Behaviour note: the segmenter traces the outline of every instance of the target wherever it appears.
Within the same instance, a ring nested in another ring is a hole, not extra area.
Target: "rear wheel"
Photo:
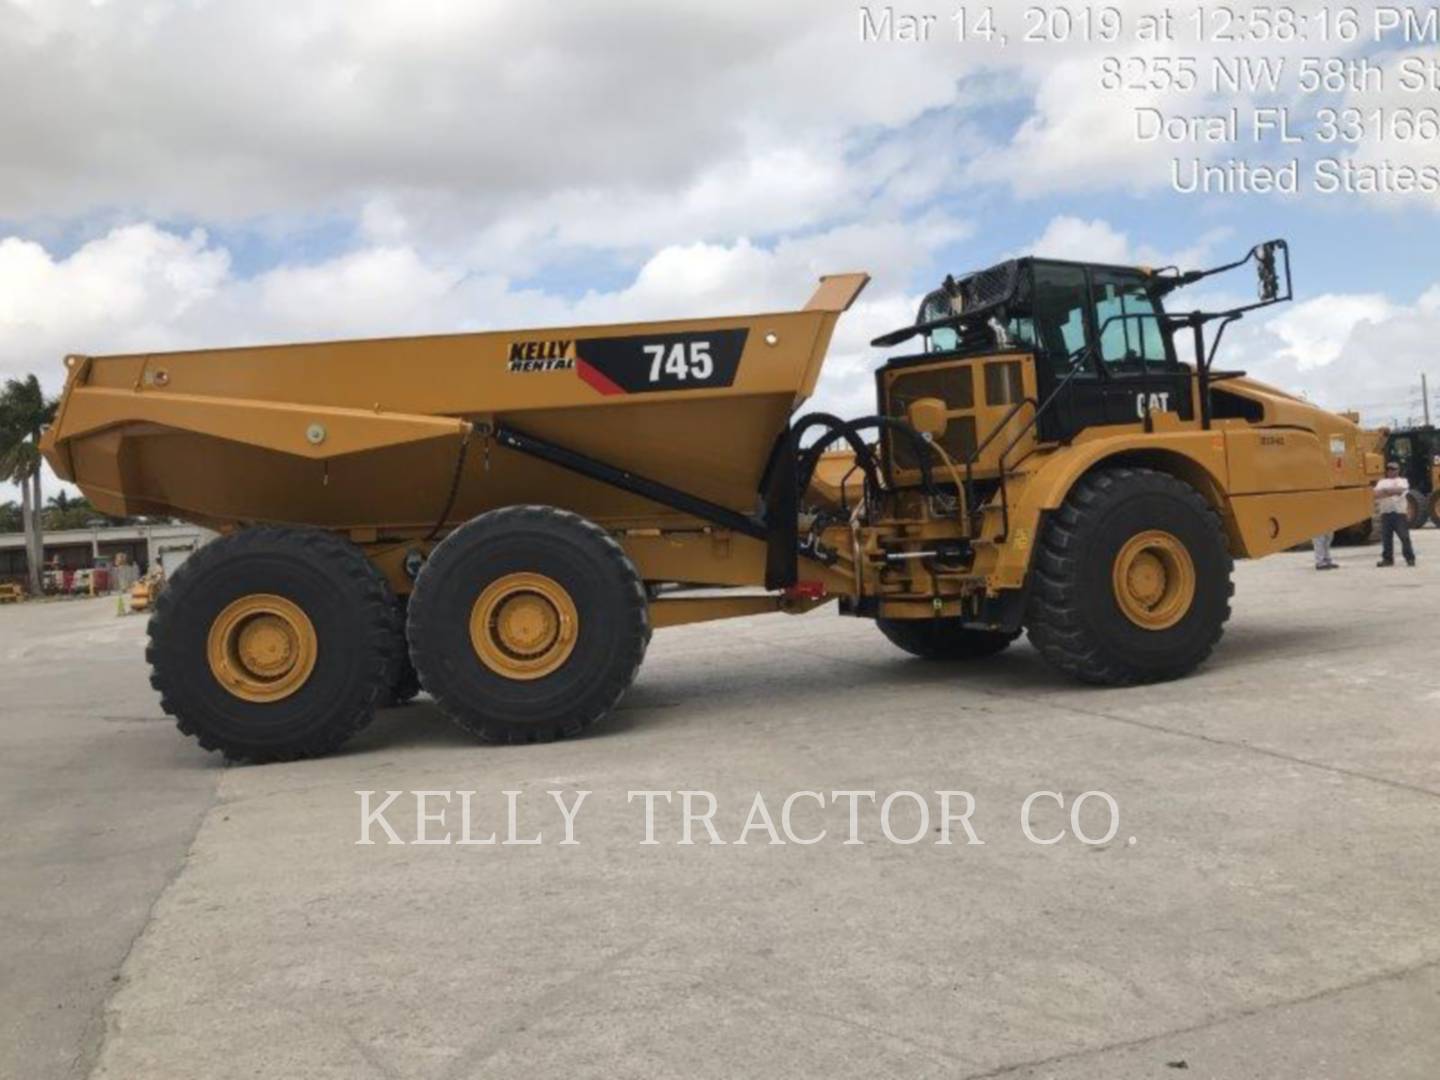
[[[395,668],[398,623],[388,585],[357,547],[321,531],[260,527],[214,541],[186,560],[161,593],[148,626],[152,686],[160,692],[162,709],[176,718],[178,729],[231,759],[265,762],[321,755],[337,748],[370,720]]]
[[[651,636],[643,582],[626,554],[607,533],[579,516],[550,507],[518,505],[486,513],[454,531],[434,549],[419,575],[410,601],[408,626],[412,660],[426,689],[454,722],[484,740],[499,742],[543,741],[576,734],[608,713],[633,681]]]
[[[1206,659],[1221,636],[1229,611],[1232,562],[1218,517],[1196,490],[1171,476],[1147,469],[1117,468],[1095,472],[1081,479],[1046,525],[1034,557],[1026,623],[1031,641],[1050,663],[1085,682],[1119,685],[1167,680],[1185,675]]]
[[[882,618],[875,620],[879,630],[889,641],[910,654],[929,660],[960,660],[977,659],[995,655],[1007,648],[1019,635],[1019,631],[1005,632],[968,628],[957,618],[942,618],[907,620]]]

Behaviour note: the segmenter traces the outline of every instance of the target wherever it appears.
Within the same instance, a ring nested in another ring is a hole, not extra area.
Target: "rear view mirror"
[[[1276,263],[1276,241],[1269,241],[1254,248],[1257,264],[1257,274],[1259,286],[1259,299],[1264,303],[1270,303],[1277,300],[1280,294],[1279,281]]]

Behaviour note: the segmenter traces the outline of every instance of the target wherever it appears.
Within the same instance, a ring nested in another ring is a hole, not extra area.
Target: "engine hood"
[[[1352,435],[1360,431],[1359,426],[1346,417],[1322,408],[1295,395],[1246,375],[1214,384],[1214,390],[1233,393],[1259,403],[1264,408],[1264,417],[1259,426],[1300,428],[1319,434],[1343,434]]]

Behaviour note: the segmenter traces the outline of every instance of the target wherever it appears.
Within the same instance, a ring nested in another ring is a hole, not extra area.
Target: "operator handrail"
[[[1069,372],[1064,376],[1044,402],[1040,404],[1028,422],[1011,440],[1001,452],[997,461],[1000,484],[1002,519],[1002,530],[998,540],[1003,541],[1008,535],[1008,498],[1006,485],[1005,459],[1008,454],[1030,430],[1036,426],[1041,418],[1071,381],[1085,366],[1085,362],[1093,357],[1094,346],[1085,346],[1073,362]]]
[[[965,487],[967,515],[973,519],[976,512],[974,508],[973,466],[983,452],[1006,427],[1022,407],[1029,403],[1038,410],[1039,404],[1034,397],[1028,395],[1015,403],[1012,407],[968,457],[965,464],[966,472]]]

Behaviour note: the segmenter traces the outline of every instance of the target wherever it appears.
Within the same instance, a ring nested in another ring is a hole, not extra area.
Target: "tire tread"
[[[1101,641],[1086,629],[1079,614],[1079,566],[1074,556],[1082,533],[1097,526],[1111,502],[1140,489],[1163,493],[1184,501],[1208,523],[1225,554],[1226,601],[1195,662],[1187,670],[1204,662],[1220,639],[1231,612],[1229,597],[1233,596],[1232,561],[1219,515],[1193,487],[1161,471],[1138,467],[1115,467],[1092,473],[1080,479],[1043,530],[1032,566],[1026,621],[1029,640],[1052,666],[1081,681],[1098,685],[1123,686],[1175,677],[1183,672],[1146,673],[1108,657]]]
[[[434,549],[421,572],[408,606],[408,632],[410,656],[421,683],[452,722],[484,741],[517,744],[551,741],[576,735],[609,714],[636,678],[653,633],[644,583],[627,554],[611,534],[577,513],[546,505],[520,504],[489,511],[456,528]],[[426,572],[440,573],[453,552],[456,558],[476,536],[495,529],[529,527],[546,533],[561,530],[571,533],[566,539],[592,544],[609,564],[621,585],[626,608],[620,613],[621,623],[639,632],[619,636],[629,653],[598,692],[590,696],[581,708],[545,723],[496,725],[453,694],[439,668],[439,656],[433,654],[434,643],[440,640],[441,629],[431,627],[432,607],[425,583]]]
[[[150,684],[159,694],[162,711],[175,719],[178,730],[209,751],[219,751],[231,762],[264,763],[319,756],[333,752],[370,722],[388,684],[389,674],[396,667],[402,634],[394,601],[385,579],[356,546],[334,534],[322,530],[267,526],[247,528],[206,544],[188,558],[161,592],[147,626],[146,660],[151,665]],[[327,562],[339,568],[358,594],[365,614],[365,634],[376,658],[369,674],[368,685],[358,704],[346,715],[294,744],[265,750],[238,747],[208,731],[202,717],[189,714],[180,702],[181,692],[170,676],[171,663],[181,662],[172,654],[177,645],[169,626],[188,594],[190,582],[199,580],[205,572],[247,552],[291,545],[315,560]]]

